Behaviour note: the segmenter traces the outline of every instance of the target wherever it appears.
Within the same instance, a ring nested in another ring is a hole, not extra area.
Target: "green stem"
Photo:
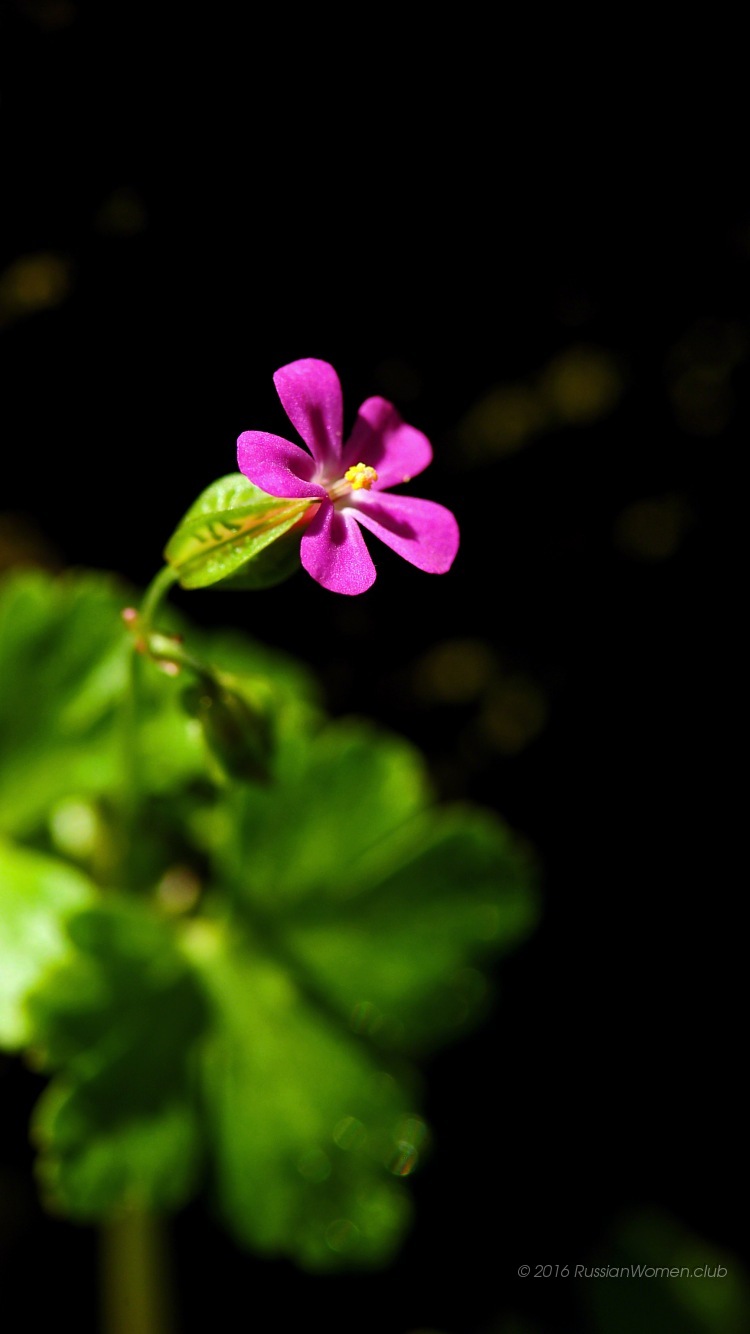
[[[123,751],[125,771],[125,801],[126,811],[131,820],[138,806],[139,796],[139,762],[137,741],[138,700],[140,663],[138,655],[133,648],[129,656],[127,682],[122,719],[123,733]]]
[[[138,806],[140,792],[137,741],[139,702],[140,657],[135,644],[130,655],[124,711],[124,756],[126,779],[126,804],[131,820]],[[149,634],[152,621],[160,603],[169,588],[177,580],[177,575],[171,566],[165,565],[152,580],[145,593],[139,618],[140,626]]]
[[[141,664],[140,655],[134,642],[130,655],[122,719],[123,732],[124,792],[124,821],[127,844],[123,857],[123,873],[126,883],[133,884],[136,878],[138,818],[141,800],[140,761],[138,746],[138,731]],[[167,564],[158,573],[147,588],[138,620],[140,627],[138,633],[141,638],[144,629],[149,635],[151,623],[165,594],[178,577],[173,568]]]
[[[167,1234],[163,1220],[145,1212],[131,1211],[102,1227],[100,1237],[102,1334],[173,1334],[175,1327],[172,1306]]]
[[[141,618],[144,626],[147,630],[151,629],[153,619],[160,603],[169,589],[179,578],[178,572],[171,565],[165,565],[157,574],[146,590],[141,608]]]

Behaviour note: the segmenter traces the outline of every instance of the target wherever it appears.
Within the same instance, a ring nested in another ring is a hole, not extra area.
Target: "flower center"
[[[378,473],[374,468],[361,462],[359,462],[348,469],[343,478],[334,483],[328,490],[330,500],[335,501],[341,498],[351,490],[370,489],[374,482],[378,481]]]

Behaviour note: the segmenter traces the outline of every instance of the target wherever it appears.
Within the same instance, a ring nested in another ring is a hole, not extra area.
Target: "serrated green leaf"
[[[95,889],[85,877],[64,863],[0,841],[0,1044],[7,1049],[17,1050],[36,1038],[27,1008],[27,999],[48,971],[66,957],[71,948],[64,929],[67,917],[95,898]]]
[[[186,1199],[196,1182],[201,1140],[190,1071],[196,1044],[205,1022],[205,1004],[190,969],[175,945],[171,928],[140,904],[114,898],[71,919],[70,934],[76,950],[57,971],[48,975],[28,1003],[44,1052],[47,1069],[59,1070],[34,1112],[33,1132],[40,1147],[39,1175],[44,1195],[56,1207],[79,1219],[96,1219],[125,1206],[158,1209],[173,1208]]]
[[[231,577],[237,578],[241,569],[246,580],[248,573],[244,568],[291,529],[314,501],[306,498],[288,500],[267,495],[240,474],[222,478],[206,489],[183,518],[165,548],[165,559],[178,571],[180,582],[184,588],[201,588]],[[288,546],[277,560],[271,557],[265,578],[261,566],[252,587],[269,586],[284,577],[285,562],[291,560]]]
[[[397,1180],[415,1167],[425,1131],[423,1121],[411,1113],[411,1095],[403,1080],[387,1070],[365,1045],[317,1010],[297,989],[289,974],[266,957],[235,949],[215,956],[206,973],[215,1009],[215,1032],[205,1057],[205,1086],[216,1161],[216,1184],[223,1214],[238,1239],[269,1255],[286,1254],[310,1269],[383,1264],[390,1258],[409,1218],[409,1200]]]

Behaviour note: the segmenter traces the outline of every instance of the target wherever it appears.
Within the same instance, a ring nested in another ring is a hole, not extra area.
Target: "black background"
[[[464,541],[454,572],[441,580],[420,574],[380,547],[375,589],[355,601],[326,593],[303,575],[266,595],[177,595],[196,621],[238,625],[316,664],[334,712],[367,712],[423,746],[445,796],[469,796],[497,809],[536,847],[543,874],[544,916],[537,934],[499,970],[499,1004],[477,1033],[432,1061],[426,1101],[436,1152],[413,1184],[418,1223],[398,1262],[385,1274],[321,1280],[239,1253],[196,1205],[176,1224],[176,1263],[186,1332],[271,1307],[274,1329],[304,1319],[330,1329],[488,1331],[513,1311],[555,1334],[580,1328],[571,1287],[519,1283],[518,1264],[582,1262],[626,1208],[658,1204],[708,1239],[738,1251],[742,1224],[733,1199],[740,1110],[736,994],[740,948],[725,767],[738,721],[729,682],[731,455],[748,427],[747,360],[732,373],[732,408],[721,432],[689,431],[668,394],[674,348],[694,329],[748,328],[748,214],[712,149],[714,139],[678,98],[660,128],[612,117],[565,63],[553,81],[514,40],[488,54],[482,31],[449,32],[410,44],[389,16],[386,36],[307,18],[239,33],[220,9],[11,7],[6,17],[6,197],[2,262],[45,250],[65,257],[73,279],[66,302],[2,329],[3,509],[31,516],[67,563],[116,568],[139,584],[151,577],[175,522],[205,483],[234,467],[234,438],[245,428],[287,433],[271,374],[296,357],[321,356],[339,369],[349,425],[362,398],[384,392],[433,440],[437,461],[415,489],[457,511]],[[96,1328],[94,1239],[88,1232],[42,1218],[24,1181],[27,1115],[38,1081],[7,1063],[2,1072],[3,1152],[16,1210],[5,1226],[4,1293],[23,1297],[38,1323],[70,1310],[81,1332]],[[562,350],[581,343],[607,351],[623,372],[623,396],[612,414],[591,425],[560,427],[506,457],[465,464],[458,423],[492,385],[531,377]],[[479,638],[544,691],[549,717],[539,736],[514,756],[481,747],[470,705],[428,707],[411,688],[413,667],[435,642]],[[618,517],[634,502],[677,495],[691,516],[678,549],[665,560],[639,559],[616,542]],[[119,236],[97,222],[107,198],[125,188],[142,203],[143,226]]]

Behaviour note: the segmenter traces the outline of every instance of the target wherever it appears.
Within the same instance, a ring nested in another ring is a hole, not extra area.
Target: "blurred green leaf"
[[[536,914],[527,863],[500,820],[472,808],[436,808],[419,754],[401,740],[355,720],[322,727],[310,678],[302,667],[239,636],[191,636],[199,717],[230,775],[258,779],[272,751],[269,784],[227,782],[208,760],[200,729],[183,708],[191,671],[170,678],[139,658],[140,705],[127,724],[123,712],[130,649],[119,615],[127,596],[109,581],[84,576],[56,581],[31,574],[11,583],[0,600],[0,744],[0,826],[36,844],[47,839],[89,868],[106,892],[93,908],[86,880],[32,853],[12,851],[0,901],[12,986],[1,993],[9,1042],[29,1040],[54,1077],[35,1118],[42,1186],[51,1201],[77,1218],[93,1219],[129,1205],[166,1209],[185,1199],[196,1182],[204,1137],[212,1156],[221,1206],[237,1237],[268,1253],[290,1255],[312,1269],[386,1262],[409,1217],[403,1185],[425,1150],[425,1126],[415,1110],[413,1074],[394,1052],[424,1050],[478,1015],[487,989],[477,964],[527,933]],[[135,744],[141,803],[124,818],[127,740]],[[206,677],[236,694],[238,713],[203,688],[202,660],[219,668]],[[116,892],[124,880],[144,895],[123,901]],[[147,813],[134,840],[128,821]],[[180,627],[166,612],[167,633]]]
[[[263,709],[256,707],[252,698],[245,698],[242,680],[222,673],[220,677],[214,676],[187,688],[184,699],[186,709],[200,724],[209,747],[230,779],[263,783],[269,777],[272,748],[270,719]]]
[[[750,1280],[738,1259],[698,1236],[668,1214],[654,1211],[633,1215],[619,1222],[605,1256],[593,1260],[588,1267],[627,1268],[628,1276],[593,1279],[583,1284],[582,1295],[594,1318],[594,1328],[602,1334],[659,1334],[676,1329],[682,1334],[745,1334],[750,1327]]]
[[[458,808],[431,810],[411,820],[401,831],[352,865],[345,900],[333,915],[314,907],[291,921],[286,938],[289,951],[353,1027],[392,1047],[427,1048],[464,1027],[481,1011],[488,992],[484,978],[474,965],[487,955],[511,948],[527,935],[536,921],[536,903],[529,889],[530,870],[503,824],[484,812]]]
[[[271,497],[252,484],[241,474],[234,474],[220,479],[205,490],[183,518],[165,548],[165,558],[179,574],[180,583],[186,588],[205,587],[242,572],[243,586],[258,588],[272,585],[294,571],[288,545],[278,557],[272,555],[266,562],[259,560],[261,554],[294,526],[313,502],[306,498],[293,500]],[[258,570],[251,574],[243,568],[250,562],[258,562]]]
[[[131,646],[121,620],[121,609],[134,599],[132,592],[106,577],[88,574],[57,578],[28,572],[3,582],[0,596],[0,831],[27,838],[45,824],[52,809],[64,798],[96,798],[109,793],[121,800],[126,779],[124,702]],[[182,707],[186,676],[173,680],[143,661],[140,665],[136,740],[140,785],[147,794],[161,794],[208,775],[205,748],[199,727]],[[314,689],[304,667],[239,635],[190,636],[207,660],[241,678],[241,690],[272,723],[274,731],[295,733],[314,722]],[[169,612],[169,628],[182,629],[180,621]]]
[[[309,725],[318,719],[320,689],[310,670],[301,661],[237,632],[213,631],[209,634],[190,630],[190,642],[197,647],[201,657],[217,665],[222,671],[242,679],[242,691],[252,699],[253,706],[272,714],[284,733],[292,735],[309,730]]]
[[[191,970],[177,948],[172,930],[143,905],[110,897],[99,907],[76,914],[69,927],[75,951],[55,972],[48,974],[28,1002],[37,1039],[41,1041],[45,1068],[59,1071],[37,1105],[32,1131],[40,1147],[39,1175],[44,1195],[53,1206],[81,1219],[95,1219],[125,1205],[161,1210],[179,1205],[193,1189],[200,1159],[200,1137],[192,1074],[195,1046],[205,1021],[205,1004]]]
[[[286,754],[280,783],[266,789],[250,789],[235,798],[235,827],[223,850],[225,870],[234,885],[238,909],[249,924],[263,923],[267,941],[353,1028],[385,1044],[406,1049],[427,1047],[466,1024],[480,1009],[486,991],[483,978],[472,965],[483,956],[514,945],[529,932],[537,916],[530,867],[506,827],[488,813],[471,808],[432,808],[420,757],[404,742],[359,723],[338,723]]]
[[[16,1050],[35,1039],[26,1006],[27,998],[48,970],[65,957],[69,950],[64,924],[68,916],[94,898],[95,890],[83,875],[63,863],[0,841],[0,1046]]]
[[[44,817],[56,800],[65,795],[101,792],[120,779],[122,756],[112,743],[114,710],[123,692],[127,670],[127,646],[118,612],[125,601],[112,581],[99,577],[53,580],[43,574],[27,573],[4,584],[0,603],[0,830],[25,833]]]
[[[230,878],[239,879],[239,892],[249,911],[266,906],[274,913],[285,913],[290,905],[308,900],[337,902],[345,898],[353,867],[368,849],[378,849],[380,842],[425,805],[430,794],[422,757],[406,742],[364,724],[349,722],[327,727],[311,739],[294,737],[277,758],[277,781],[273,788],[248,790],[235,794],[236,825],[233,845],[227,845],[226,871]],[[252,864],[252,877],[250,882],[245,871]]]
[[[217,1187],[224,1215],[238,1239],[268,1254],[288,1254],[310,1269],[385,1263],[390,1257],[409,1218],[409,1200],[398,1181],[416,1162],[425,1126],[412,1114],[409,1087],[386,1070],[367,1047],[309,1001],[286,970],[261,953],[233,949],[212,958],[205,971],[216,1010],[216,1028],[206,1056],[205,1086],[217,1165]]]
[[[99,797],[106,793],[121,795],[125,782],[125,717],[122,708],[128,681],[128,660],[132,650],[121,620],[121,611],[133,595],[109,578],[86,574],[53,579],[39,573],[26,573],[4,583],[0,598],[0,829],[24,838],[45,821],[55,804],[65,797]],[[201,737],[182,709],[179,684],[150,669],[142,672],[141,700],[137,719],[140,783],[149,792],[162,792],[187,779],[206,773]]]

